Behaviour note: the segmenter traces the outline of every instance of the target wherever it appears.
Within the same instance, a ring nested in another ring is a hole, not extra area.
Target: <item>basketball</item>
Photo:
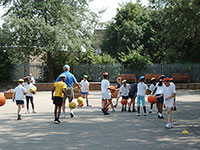
[[[121,101],[122,106],[123,105],[127,104],[127,100],[123,99]]]
[[[69,103],[69,108],[71,109],[75,109],[76,107],[76,103],[72,102]]]
[[[149,103],[153,104],[157,102],[157,100],[155,96],[154,95],[150,95],[150,97],[149,95],[147,99]]]
[[[113,94],[116,89],[116,87],[114,86],[110,86],[110,92]]]
[[[82,97],[78,97],[77,100],[77,101],[79,104],[83,103],[83,98]]]
[[[35,93],[37,89],[35,88],[37,87],[34,87],[30,88],[30,91],[31,93]]]
[[[106,107],[107,112],[109,109],[109,107]]]
[[[0,94],[0,106],[2,106],[6,103],[6,99],[4,95]]]
[[[78,107],[79,105],[79,107],[83,107],[84,104],[83,103],[79,103]]]
[[[146,95],[152,94],[151,93],[151,92],[148,88],[146,91]]]

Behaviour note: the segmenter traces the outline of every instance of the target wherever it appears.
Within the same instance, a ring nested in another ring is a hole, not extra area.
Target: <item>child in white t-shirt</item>
[[[137,90],[137,116],[140,116],[140,100],[142,103],[144,112],[144,116],[147,116],[146,112],[145,99],[146,91],[148,88],[148,87],[145,83],[145,76],[141,76],[140,78],[140,82],[138,83]]]
[[[27,90],[23,87],[24,81],[23,79],[19,79],[18,82],[18,86],[14,89],[13,96],[12,95],[13,103],[15,100],[18,107],[17,116],[17,120],[21,120],[21,118],[22,120],[21,115],[24,109],[24,95],[27,94]]]
[[[151,95],[155,95],[154,96],[156,95],[154,94],[153,93],[156,87],[156,78],[152,78],[151,81],[152,84],[150,86]],[[150,104],[150,108],[149,113],[152,113],[153,105],[154,104]]]
[[[30,77],[26,77],[28,78],[25,78],[26,83],[25,81],[24,86],[25,87],[28,93],[26,95],[26,100],[27,112],[25,113],[30,113],[29,108],[29,100],[30,100],[32,107],[32,112],[35,113],[36,113],[34,104],[33,100],[34,102],[34,95],[35,94],[31,93],[30,89],[31,91],[31,88],[35,88],[36,90],[36,88],[31,81]]]
[[[86,99],[87,107],[91,107],[91,105],[89,105],[88,97],[89,93],[89,83],[87,79],[89,78],[87,77],[89,76],[85,75],[83,77],[83,81],[82,79],[80,83],[81,85],[81,95],[82,97],[86,97]]]
[[[101,81],[101,85],[102,99],[103,102],[102,105],[103,106],[102,111],[104,114],[105,115],[109,115],[108,110],[106,109],[110,104],[113,110],[114,111],[115,111],[114,108],[112,101],[112,97],[110,91],[110,82],[108,81],[109,75],[107,72],[104,72],[103,77],[105,78]]]
[[[162,81],[164,81],[165,86],[163,90],[164,100],[167,110],[168,116],[168,123],[164,126],[167,128],[172,128],[172,117],[171,110],[173,106],[174,102],[174,98],[176,95],[175,85],[174,87],[171,83],[170,85],[170,81],[169,78],[166,78]]]
[[[127,103],[127,99],[128,101],[129,95],[130,85],[126,83],[126,80],[123,80],[122,83],[123,84],[120,88],[120,92],[119,90],[120,94],[121,97],[122,95],[122,101],[125,101],[125,104],[122,104],[122,110],[121,108],[122,113],[124,111],[126,111]]]

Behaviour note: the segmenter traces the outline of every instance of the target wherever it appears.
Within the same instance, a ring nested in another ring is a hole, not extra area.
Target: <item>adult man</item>
[[[65,118],[65,106],[66,100],[68,97],[70,103],[72,101],[74,97],[73,84],[73,83],[77,85],[80,90],[80,87],[75,77],[72,73],[68,72],[70,71],[70,66],[68,65],[64,65],[63,68],[64,72],[60,74],[56,80],[56,82],[60,81],[60,77],[61,75],[65,75],[65,82],[67,86],[66,90],[65,91],[66,95],[67,95],[67,97],[65,96],[63,97],[62,108],[63,112],[62,117]],[[73,113],[72,109],[70,109],[70,113],[71,117],[74,117],[74,113]]]

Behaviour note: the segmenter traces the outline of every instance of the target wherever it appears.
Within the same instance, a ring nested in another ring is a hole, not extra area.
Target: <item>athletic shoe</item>
[[[54,120],[55,125],[56,124],[59,124],[58,120]]]
[[[140,113],[137,113],[137,116],[140,116]]]
[[[30,112],[28,109],[25,113],[25,114],[29,114]]]
[[[21,115],[18,114],[17,120],[22,120]]]
[[[163,119],[164,119],[164,117],[161,113],[159,116],[161,116],[158,118]]]
[[[104,115],[109,115],[109,113],[108,112],[104,112]]]
[[[103,108],[101,109],[104,114],[105,110],[105,109]]]
[[[87,107],[93,107],[91,105],[87,105]]]
[[[168,123],[164,126],[168,129],[172,128],[172,125]]]
[[[175,111],[176,111],[176,106],[172,109]]]
[[[33,112],[33,113],[37,113],[34,109]]]
[[[74,114],[72,113],[70,113],[71,118],[75,117],[74,116]]]
[[[152,110],[149,110],[149,113],[152,113]]]
[[[65,118],[66,116],[64,111],[62,114],[62,118]]]
[[[144,113],[144,116],[147,116],[147,113]]]
[[[113,106],[115,107],[116,108],[117,108],[117,104]]]

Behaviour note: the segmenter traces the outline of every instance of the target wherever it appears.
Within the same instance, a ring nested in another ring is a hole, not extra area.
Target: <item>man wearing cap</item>
[[[63,113],[62,117],[65,118],[65,103],[67,98],[68,98],[70,103],[72,101],[74,97],[73,84],[76,84],[76,87],[77,85],[80,91],[80,87],[75,77],[72,73],[68,72],[70,71],[70,66],[68,65],[64,65],[63,68],[64,72],[60,74],[56,80],[56,82],[60,81],[60,77],[61,75],[65,75],[65,82],[67,86],[67,87],[65,91],[65,92],[67,96],[64,95],[63,100],[62,107]],[[74,113],[73,113],[72,109],[70,109],[70,113],[71,117],[74,117]]]
[[[27,92],[26,88],[24,88],[23,83],[24,85],[24,81],[23,79],[19,79],[18,82],[18,86],[14,89],[13,96],[12,95],[13,103],[15,100],[18,107],[17,116],[17,120],[21,120],[21,118],[22,120],[21,115],[24,109],[24,95],[28,93]]]
[[[89,82],[87,81],[88,77],[89,76],[85,75],[83,77],[83,81],[82,79],[80,83],[81,87],[81,96],[84,97],[85,95],[86,99],[87,107],[91,107],[91,105],[89,105],[88,97],[89,93]]]
[[[174,98],[176,95],[175,85],[174,87],[171,83],[170,85],[170,81],[169,78],[164,78],[164,80],[163,81],[166,87],[163,89],[164,101],[165,104],[167,109],[168,117],[168,123],[164,126],[167,128],[172,128],[172,117],[171,110],[173,106],[174,100]]]

